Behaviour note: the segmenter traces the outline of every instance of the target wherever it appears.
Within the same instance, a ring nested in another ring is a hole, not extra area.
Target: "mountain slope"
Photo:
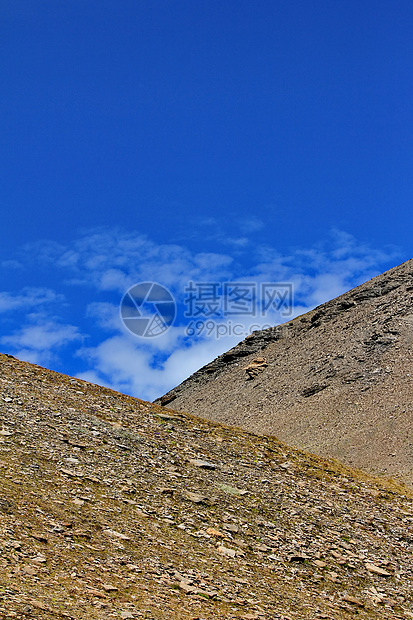
[[[255,333],[196,373],[156,402],[227,424],[234,425],[256,432],[275,435],[287,443],[323,456],[336,458],[348,464],[381,475],[398,476],[408,484],[413,484],[413,300],[413,259],[286,324]]]
[[[0,354],[0,618],[51,620],[62,618],[77,620],[128,618],[204,620],[217,619],[271,620],[342,619],[413,619],[412,581],[413,577],[412,499],[406,490],[388,487],[342,466],[286,447],[277,441],[174,412]]]

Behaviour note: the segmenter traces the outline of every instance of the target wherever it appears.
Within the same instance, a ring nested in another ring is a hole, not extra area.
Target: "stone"
[[[219,546],[218,548],[218,552],[223,555],[228,557],[235,558],[236,554],[237,554],[236,550],[223,546]]]
[[[293,553],[289,555],[288,556],[287,558],[289,562],[305,562],[308,558],[308,556],[302,553]]]
[[[122,533],[110,529],[106,529],[105,531],[104,529],[104,533],[112,537],[114,537],[123,540],[130,540],[130,537]]]
[[[197,504],[201,504],[206,502],[208,498],[205,496],[201,494],[188,491],[184,492],[184,497],[188,500],[192,502]]]
[[[345,595],[342,600],[351,604],[352,604],[356,605],[360,607],[364,607],[365,606],[364,602],[360,600],[360,599],[350,595]]]
[[[366,563],[365,566],[368,571],[377,575],[387,577],[392,576],[390,575],[392,574],[385,570],[370,563]]]
[[[30,600],[30,605],[36,608],[36,609],[47,610],[48,610],[48,606],[44,603],[40,601],[34,600]]]
[[[218,530],[214,529],[216,528],[209,527],[206,531],[210,536],[219,537],[225,537],[225,534],[224,534]]]
[[[48,539],[44,534],[40,533],[31,533],[31,537],[39,541],[39,542],[46,543],[44,544],[48,543]]]
[[[62,473],[71,477],[83,477],[83,474],[77,473],[76,471],[64,468],[60,468],[60,470]]]
[[[167,487],[162,487],[159,489],[159,493],[163,495],[167,495],[172,496],[174,493],[174,489]]]
[[[252,361],[249,365],[245,367],[245,371],[249,379],[253,379],[269,365],[265,357],[258,357]]]
[[[246,490],[240,489],[227,484],[218,484],[217,487],[226,493],[233,495],[235,495],[242,496],[247,494],[249,492]]]
[[[179,586],[181,590],[182,590],[188,594],[193,594],[197,592],[197,588],[183,580],[179,582]]]
[[[88,593],[97,598],[102,598],[102,599],[106,598],[106,594],[103,592],[99,590],[93,588],[87,590]]]
[[[216,469],[217,466],[215,464],[208,461],[203,460],[199,459],[190,459],[189,462],[192,465],[200,468],[212,470]]]

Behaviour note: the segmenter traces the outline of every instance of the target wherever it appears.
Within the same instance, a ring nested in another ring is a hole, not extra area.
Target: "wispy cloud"
[[[152,346],[140,346],[130,337],[126,335],[117,335],[106,339],[96,347],[90,347],[81,349],[78,354],[89,362],[90,370],[78,374],[78,377],[90,381],[148,400],[152,400],[161,395],[182,381],[196,370],[236,344],[238,339],[234,337],[221,340],[192,340],[189,344],[182,339],[177,339],[174,346],[162,363],[157,361],[157,350]]]
[[[109,230],[104,229],[89,232],[73,242],[72,246],[67,248],[46,242],[41,242],[27,247],[27,252],[31,254],[35,251],[41,261],[58,267],[68,274],[66,282],[74,284],[94,285],[98,290],[123,292],[135,282],[157,280],[167,286],[176,289],[184,286],[189,279],[213,279],[230,273],[229,267],[234,260],[230,255],[218,253],[194,253],[182,246],[171,244],[159,244],[136,232],[127,232],[120,229]]]
[[[296,248],[286,255],[282,255],[271,247],[260,247],[257,252],[261,260],[255,268],[257,279],[272,279],[278,276],[280,280],[293,282],[296,302],[309,309],[341,294],[381,273],[383,266],[398,259],[400,255],[397,248],[391,247],[386,250],[373,248],[368,243],[363,243],[347,233],[333,228],[328,239],[310,248]]]
[[[80,332],[77,326],[66,324],[62,324],[49,320],[41,315],[36,314],[28,317],[31,324],[27,324],[16,330],[11,334],[0,338],[0,343],[12,349],[17,356],[23,360],[39,364],[45,364],[53,360],[56,351],[74,341],[82,341],[83,337]]]
[[[42,306],[48,305],[54,302],[63,302],[64,296],[46,288],[29,288],[27,287],[22,289],[19,293],[15,294],[8,292],[0,292],[0,313],[8,312],[19,309],[24,309],[26,312],[33,308],[38,308]]]
[[[8,333],[1,338],[0,343],[22,358],[44,364],[51,363],[70,346],[71,354],[70,363],[78,368],[72,374],[147,399],[152,399],[167,391],[201,366],[234,345],[247,334],[253,324],[256,328],[285,321],[281,313],[272,309],[265,316],[235,317],[213,317],[212,328],[207,330],[205,317],[201,315],[194,321],[184,315],[187,282],[254,282],[258,289],[261,283],[291,282],[294,288],[295,300],[292,316],[296,316],[372,277],[398,259],[395,248],[377,250],[340,230],[333,230],[329,238],[311,247],[291,248],[289,252],[281,253],[275,247],[252,242],[249,234],[260,231],[262,223],[258,218],[252,217],[236,224],[234,235],[227,237],[217,221],[207,222],[205,234],[215,235],[216,252],[206,253],[192,251],[182,244],[160,244],[135,231],[101,229],[88,231],[66,246],[48,242],[40,242],[26,249],[26,261],[37,260],[48,266],[48,273],[55,273],[56,291],[41,287],[23,290],[17,293],[0,292],[0,312],[9,319],[18,316],[18,322],[7,324]],[[138,339],[127,331],[120,320],[119,303],[127,289],[138,282],[156,281],[171,290],[177,302],[178,315],[174,325],[157,338]],[[67,293],[82,290],[85,294],[72,296],[74,315],[79,319],[67,321],[57,307],[64,302],[63,289]],[[234,334],[232,328],[236,322],[242,327]],[[33,312],[35,308],[42,310],[36,316]]]
[[[238,224],[241,232],[247,235],[257,232],[263,229],[265,226],[264,222],[256,216],[249,217],[240,219]]]

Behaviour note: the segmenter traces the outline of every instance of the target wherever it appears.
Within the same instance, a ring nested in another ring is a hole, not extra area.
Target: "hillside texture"
[[[204,620],[217,619],[271,620],[406,619],[413,618],[413,502],[407,490],[383,484],[342,466],[286,447],[275,439],[255,435],[176,412],[0,355],[0,618],[72,619],[77,620],[128,618]]]
[[[332,457],[375,474],[394,476],[413,486],[413,259],[286,324],[252,334],[241,343],[200,370],[156,402],[230,425],[239,426],[257,433],[274,435],[287,443],[326,457]]]

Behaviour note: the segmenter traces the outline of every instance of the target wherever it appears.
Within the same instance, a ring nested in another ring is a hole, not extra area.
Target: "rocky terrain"
[[[413,259],[286,324],[252,334],[241,343],[200,370],[156,402],[180,411],[187,411],[203,417],[263,434],[274,435],[287,443],[326,457],[332,457],[375,474],[396,477],[413,486]]]
[[[234,429],[161,407],[0,355],[0,619],[107,619],[264,620],[413,619],[413,501],[408,488],[378,481],[344,466],[290,448],[275,439]]]

